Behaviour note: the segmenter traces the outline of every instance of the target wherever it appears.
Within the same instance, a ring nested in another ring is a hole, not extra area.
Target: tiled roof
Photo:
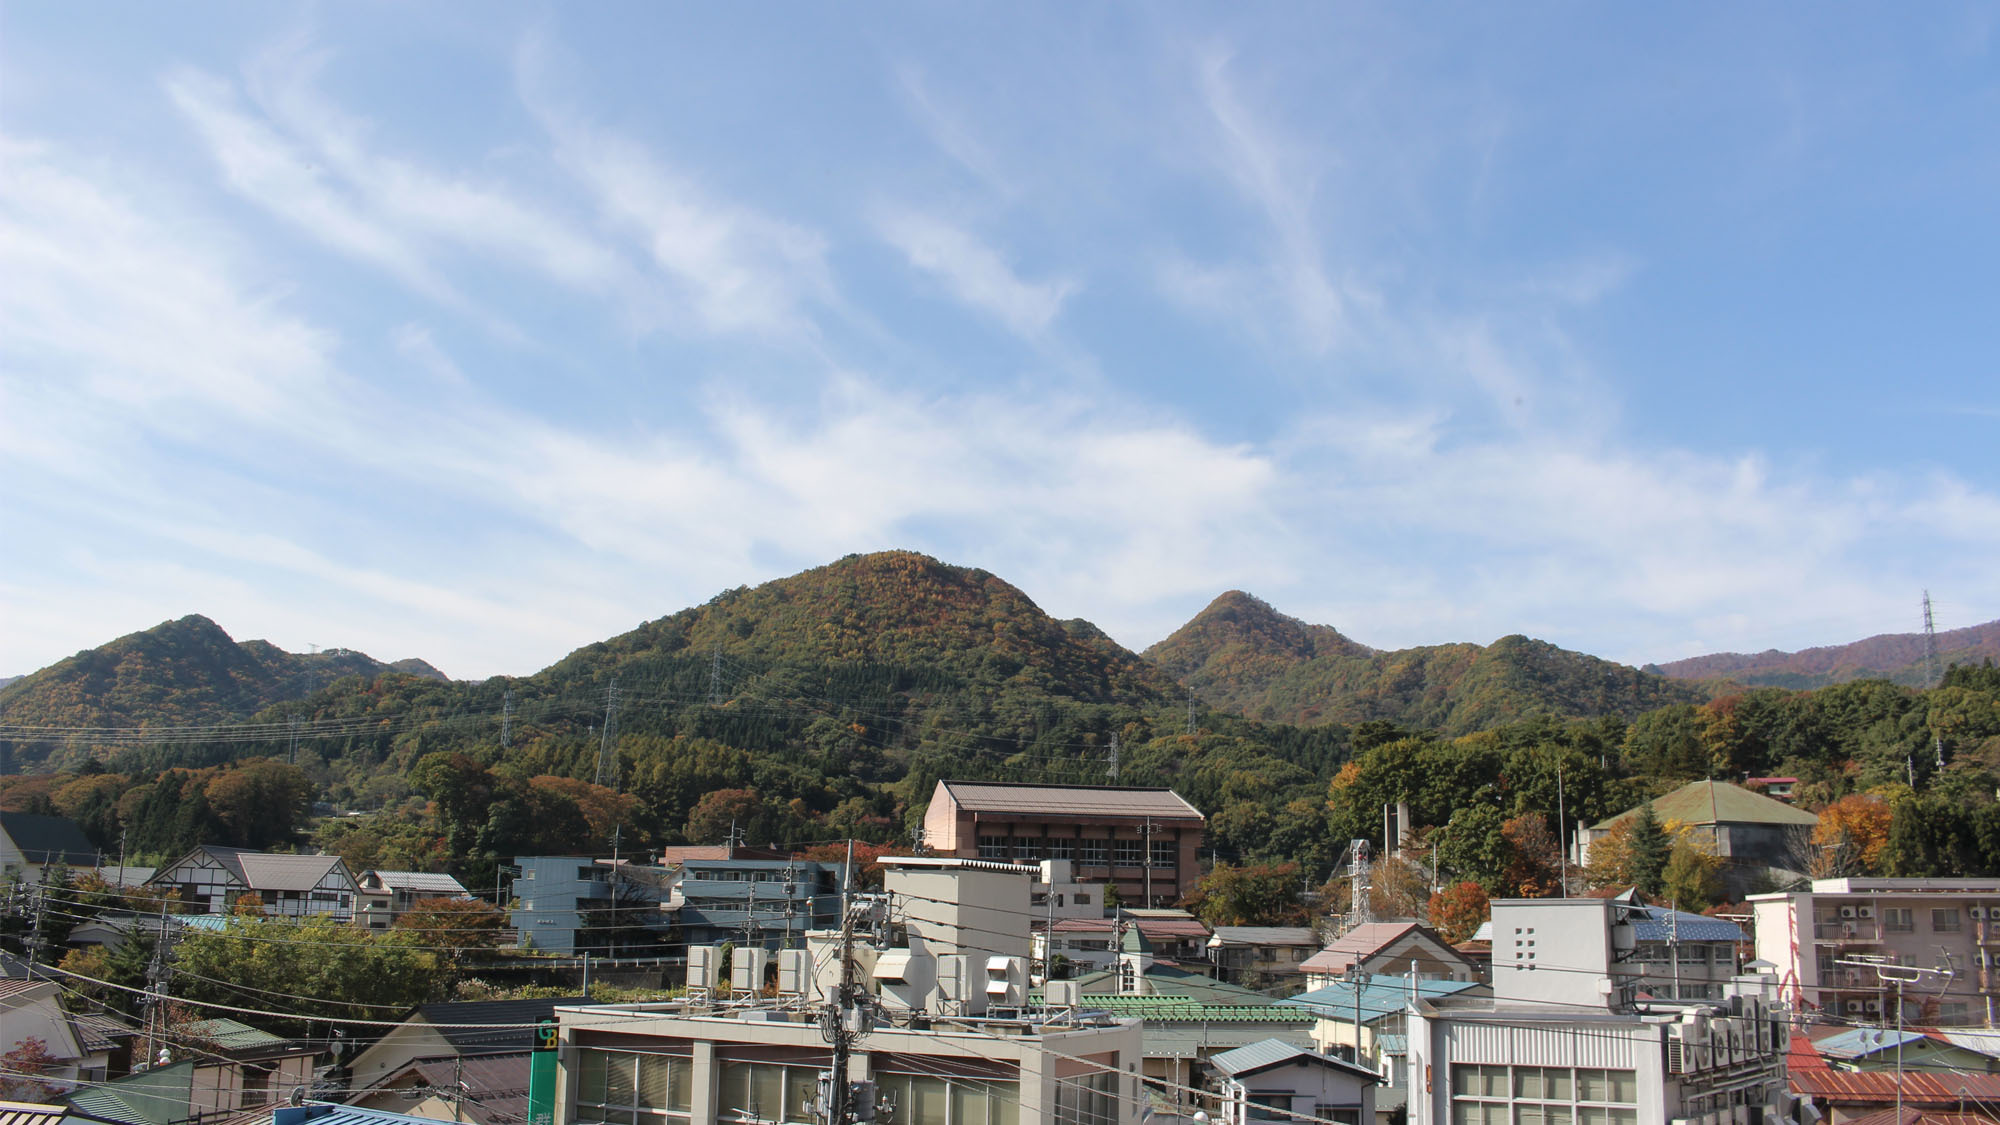
[[[1245,945],[1308,945],[1316,943],[1318,939],[1311,927],[1227,926],[1214,927],[1214,943]]]
[[[464,1101],[463,1112],[467,1120],[477,1125],[510,1125],[527,1120],[527,1101],[531,1052],[521,1051],[456,1058],[417,1060],[412,1066],[423,1084],[436,1088],[451,1089],[461,1078],[475,1094]]]
[[[81,1046],[88,1052],[114,1049],[121,1040],[132,1038],[140,1034],[139,1030],[112,1016],[92,1013],[79,1013],[71,1015],[71,1022]]]
[[[1301,970],[1311,973],[1336,973],[1348,971],[1357,959],[1364,960],[1419,926],[1414,922],[1373,922],[1356,926],[1301,964]]]
[[[1359,1006],[1363,1023],[1371,1023],[1393,1013],[1402,1012],[1409,1005],[1412,982],[1406,977],[1375,975],[1360,987]],[[1356,987],[1348,982],[1336,983],[1277,1002],[1282,1005],[1301,1006],[1328,1018],[1352,1020],[1356,1004]],[[1478,982],[1425,979],[1414,981],[1418,996],[1427,999],[1453,995],[1481,986]]]
[[[1170,789],[1103,786],[1056,786],[1032,784],[953,781],[938,782],[962,810],[977,812],[1088,816],[1120,819],[1149,816],[1174,819],[1205,819],[1195,807]]]
[[[1698,781],[1655,799],[1652,803],[1656,817],[1663,822],[1671,820],[1691,825],[1734,823],[1781,825],[1815,825],[1819,821],[1815,815],[1787,804],[1724,782]],[[1637,807],[1594,824],[1593,830],[1603,830],[1639,812]]]
[[[55,863],[77,866],[94,866],[98,861],[99,855],[76,822],[64,817],[0,811],[0,828],[29,863],[38,864]]]
[[[111,886],[124,887],[135,887],[144,885],[156,873],[156,868],[151,866],[129,865],[101,865],[96,870],[98,877]]]
[[[252,890],[308,891],[319,884],[341,861],[338,855],[286,855],[243,851],[237,857],[246,885]]]
[[[462,896],[468,893],[465,887],[454,877],[448,874],[419,872],[370,870],[362,877],[364,882],[376,882],[390,890],[440,896]]]

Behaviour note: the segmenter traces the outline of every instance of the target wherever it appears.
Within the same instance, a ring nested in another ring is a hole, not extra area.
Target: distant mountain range
[[[1145,652],[1146,657],[1212,705],[1255,718],[1305,725],[1384,720],[1458,735],[1538,713],[1570,717],[1614,714],[1629,718],[1663,704],[1706,698],[1697,688],[1522,636],[1506,636],[1487,646],[1463,643],[1382,652],[1355,642],[1330,627],[1304,623],[1241,591],[1222,594],[1186,625]]]
[[[1679,680],[1721,680],[1748,686],[1761,685],[1806,689],[1863,678],[1883,678],[1908,686],[1924,686],[1928,678],[1923,633],[1879,635],[1845,645],[1816,647],[1794,652],[1768,651],[1754,655],[1726,653],[1694,657],[1653,666],[1663,675]],[[1940,666],[2000,661],[2000,620],[1966,628],[1936,633]]]
[[[1312,726],[1381,720],[1458,735],[1541,713],[1561,717],[1632,716],[1667,703],[1701,701],[1727,683],[1808,687],[1869,674],[1920,682],[1922,636],[1889,636],[1807,652],[1698,657],[1642,671],[1522,636],[1388,651],[1373,650],[1330,627],[1302,622],[1241,591],[1226,592],[1167,639],[1136,655],[1084,620],[1055,620],[1000,577],[908,551],[853,556],[776,581],[738,589],[581,649],[519,684],[524,693],[578,683],[604,684],[619,674],[687,679],[689,694],[704,695],[710,658],[742,668],[807,668],[828,685],[863,668],[870,689],[947,702],[931,721],[982,724],[1017,721],[990,713],[998,697],[1016,709],[1046,700],[1093,706],[1161,707],[1190,692],[1216,710],[1267,722]],[[206,617],[189,616],[117,639],[0,686],[0,726],[165,726],[238,721],[356,675],[369,680],[391,672],[449,682],[421,659],[384,663],[357,652],[287,653],[264,641],[237,642]],[[1939,634],[1946,661],[2000,656],[2000,623]],[[359,699],[328,706],[368,709]]]
[[[310,654],[289,653],[264,640],[237,642],[208,617],[191,615],[116,639],[0,685],[0,723],[28,726],[173,726],[241,720],[275,703],[299,699],[346,676],[393,672],[442,681],[445,675],[419,658],[383,663],[357,651],[330,649]]]

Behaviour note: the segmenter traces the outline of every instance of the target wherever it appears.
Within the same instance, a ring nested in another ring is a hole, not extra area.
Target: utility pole
[[[597,770],[596,784],[602,786],[607,784],[607,776],[611,777],[614,787],[616,781],[614,757],[615,753],[615,727],[618,689],[616,677],[612,677],[607,689],[605,718],[600,740],[600,751]]]
[[[1152,840],[1155,829],[1149,815],[1143,823],[1142,834],[1142,866],[1144,885],[1144,906],[1149,908],[1153,906],[1152,881]]]
[[[1566,830],[1566,817],[1562,763],[1558,759],[1557,766],[1558,796],[1558,813],[1557,836],[1559,868],[1561,876],[1561,893],[1564,898],[1569,897],[1569,859]]]
[[[712,649],[710,672],[709,701],[710,706],[718,706],[721,701],[721,655],[719,642]]]
[[[853,945],[856,914],[873,904],[858,904],[844,907],[840,941],[841,977],[834,997],[820,1013],[821,1034],[832,1046],[831,1066],[821,1079],[819,1104],[821,1125],[847,1125],[875,1119],[874,1082],[849,1083],[848,1077],[853,1043],[873,1029],[873,1010],[861,999],[855,976]]]
[[[1838,959],[1834,964],[1872,969],[1877,973],[1878,987],[1886,993],[1886,985],[1893,983],[1896,989],[1896,1021],[1897,1041],[1896,1064],[1896,1121],[1902,1121],[1904,1076],[1903,1062],[1904,986],[1929,976],[1942,977],[1942,987],[1948,987],[1955,974],[1952,968],[1939,969],[1890,964],[1881,960],[1856,959]],[[1887,1014],[1882,1012],[1879,1026],[1886,1030]]]
[[[144,1033],[145,1052],[143,1062],[145,1066],[157,1065],[156,1047],[165,1034],[165,988],[171,976],[171,961],[167,902],[162,900],[156,943],[146,972],[147,990],[141,998],[145,1008]]]
[[[300,727],[302,720],[301,716],[294,714],[289,718],[289,747],[287,763],[295,765],[298,745]]]
[[[1942,674],[1933,617],[1931,600],[1927,588],[1923,594],[1923,620],[1927,674],[1926,688],[1935,689],[1941,682]],[[1934,751],[1937,765],[1940,769],[1945,765],[1941,736],[1937,733],[1933,722]]]
[[[36,977],[40,953],[43,942],[48,895],[48,873],[50,864],[45,862],[41,868],[39,880],[30,893],[34,896],[35,906],[27,949],[28,955],[26,977],[31,980]]]

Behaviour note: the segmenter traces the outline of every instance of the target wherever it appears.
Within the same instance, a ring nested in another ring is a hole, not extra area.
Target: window
[[[990,835],[980,835],[979,840],[979,858],[986,860],[1004,861],[1007,857],[1008,838],[1004,836]]]
[[[1452,1067],[1453,1122],[1469,1125],[1637,1125],[1637,1081],[1635,1072],[1584,1068],[1457,1064]]]
[[[1012,839],[1013,857],[1017,862],[1037,862],[1041,857],[1042,841],[1038,838],[1016,836]]]
[[[1075,840],[1068,838],[1052,838],[1047,841],[1046,858],[1054,860],[1074,860],[1075,846]]]
[[[1961,928],[1961,922],[1960,911],[1956,908],[1933,908],[1931,912],[1932,929],[1937,932],[1959,932]]]
[[[1078,905],[1090,905],[1091,901],[1091,897],[1089,892],[1078,891],[1073,896],[1073,902]]]
[[[1086,839],[1078,842],[1079,860],[1083,866],[1104,866],[1107,862],[1108,841],[1101,839]]]
[[[620,1125],[665,1125],[667,1118],[687,1119],[691,1106],[692,1061],[678,1056],[621,1052],[586,1048],[579,1052],[576,1121]]]
[[[1133,839],[1131,840],[1116,840],[1112,842],[1114,866],[1139,866],[1143,862],[1142,841]]]
[[[1884,907],[1881,912],[1885,929],[1892,932],[1909,932],[1913,930],[1913,911],[1907,907]]]
[[[892,1120],[930,1125],[1019,1125],[1018,1085],[1011,1080],[877,1072],[878,1101],[892,1102],[895,1108]]]
[[[1150,856],[1150,865],[1154,867],[1171,868],[1176,867],[1178,846],[1175,840],[1156,840],[1151,841]]]
[[[1056,1090],[1054,1119],[1057,1125],[1113,1125],[1121,1119],[1117,1097],[1119,1075],[1115,1072],[1102,1071],[1091,1075],[1083,1075],[1061,1081]],[[906,1119],[912,1122],[925,1120],[914,1115]]]
[[[813,1104],[817,1097],[818,1067],[727,1061],[722,1063],[718,1094],[718,1119],[726,1121],[754,1121],[808,1125],[817,1120]]]

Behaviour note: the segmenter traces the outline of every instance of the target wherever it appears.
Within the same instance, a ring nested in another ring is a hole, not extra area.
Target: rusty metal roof
[[[1165,819],[1205,820],[1197,808],[1170,789],[1104,786],[1060,786],[1018,783],[943,781],[938,782],[958,807],[970,812],[1083,816],[1119,819],[1154,817]]]
[[[1898,1096],[1898,1076],[1892,1072],[1854,1072],[1811,1068],[1790,1071],[1789,1080],[1792,1092],[1829,1104],[1887,1104],[1895,1102]],[[1967,1101],[1979,1102],[2000,1100],[2000,1074],[1919,1072],[1905,1072],[1901,1077],[1901,1097],[1906,1106],[1958,1106]]]

